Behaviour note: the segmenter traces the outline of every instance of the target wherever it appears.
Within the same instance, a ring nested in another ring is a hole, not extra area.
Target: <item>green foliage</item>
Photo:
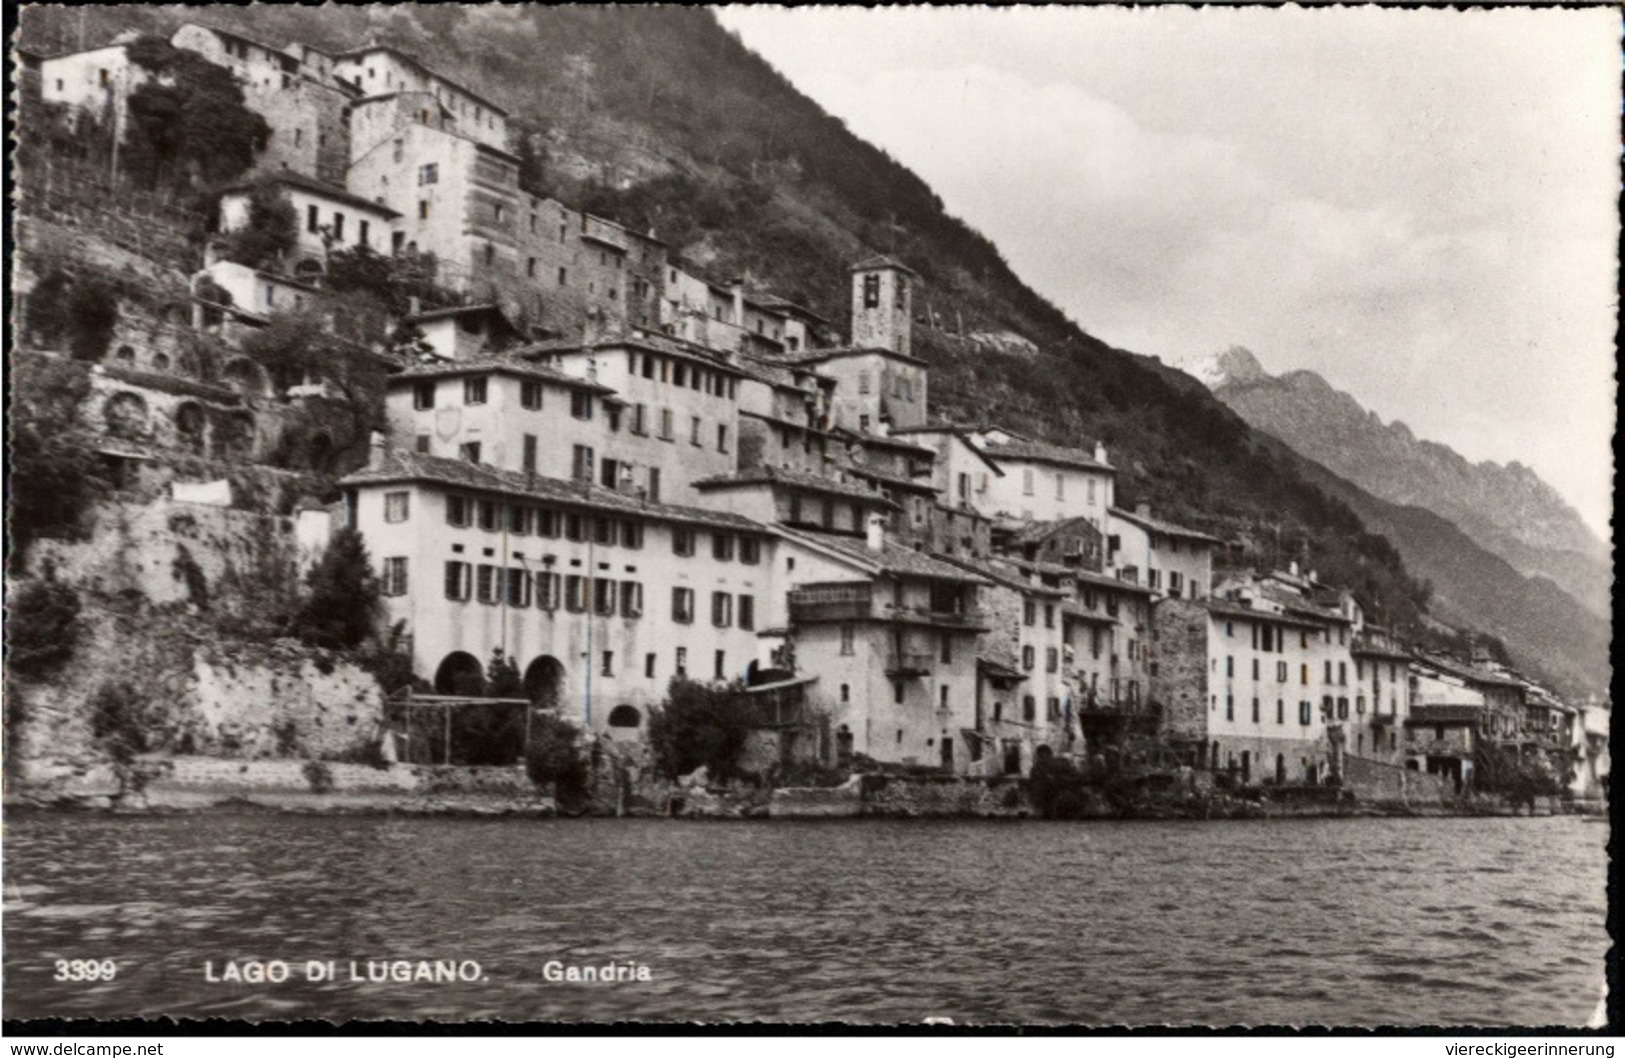
[[[1058,757],[1037,759],[1032,768],[1028,780],[1028,794],[1034,808],[1043,819],[1076,819],[1081,815],[1085,802],[1086,777],[1067,759]]]
[[[119,318],[120,289],[118,284],[95,274],[73,275],[57,268],[42,278],[30,294],[27,306],[27,325],[33,340],[45,346],[65,345],[76,360],[95,361],[105,356]]]
[[[754,711],[742,683],[708,684],[674,677],[669,685],[666,702],[650,714],[648,735],[657,768],[668,777],[675,779],[705,765],[712,780],[725,781],[741,776],[740,766],[749,733],[755,725]]]
[[[381,360],[373,354],[365,342],[332,332],[329,319],[313,312],[275,314],[270,323],[242,340],[243,352],[266,368],[279,389],[301,384],[310,379],[322,379],[336,395],[332,403],[346,418],[350,443],[357,442],[384,425],[383,398],[387,373]],[[338,298],[331,306],[333,318],[345,327],[357,326],[360,320],[378,318],[373,303],[362,295],[353,293]]]
[[[301,770],[312,792],[320,794],[331,792],[335,787],[335,780],[330,766],[327,762],[319,760],[308,760]]]
[[[127,682],[109,681],[100,684],[89,701],[91,728],[94,736],[114,759],[127,764],[135,755],[148,751],[151,728],[150,709],[143,696]]]
[[[1533,807],[1535,797],[1560,795],[1564,789],[1564,779],[1544,756],[1536,753],[1520,754],[1516,746],[1503,747],[1480,738],[1474,753],[1473,787],[1480,793],[1498,794],[1515,807],[1521,804]]]
[[[552,786],[555,796],[562,804],[577,804],[586,796],[588,775],[580,747],[580,731],[573,725],[551,714],[540,714],[532,719],[529,750],[525,760],[527,775],[538,788]]]
[[[420,690],[426,684],[416,676],[412,656],[403,646],[406,624],[405,619],[394,623],[381,639],[373,642],[356,654],[354,659],[358,665],[373,676],[385,695],[393,694],[408,686]]]
[[[222,253],[225,258],[252,268],[265,268],[295,250],[298,238],[298,219],[291,200],[269,179],[256,182],[249,195],[247,224],[226,236],[222,244]]]
[[[46,676],[61,666],[73,653],[79,629],[80,600],[77,593],[71,586],[56,579],[53,568],[47,566],[42,576],[28,581],[10,594],[7,600],[6,643],[6,661],[9,670],[21,676],[37,678]]]
[[[266,146],[272,130],[262,117],[246,106],[242,89],[231,71],[187,50],[176,48],[163,38],[147,34],[130,43],[127,55],[152,76],[128,94],[125,161],[129,171],[149,184],[224,183],[246,172]]]
[[[503,703],[466,703],[454,708],[451,729],[451,758],[458,763],[468,765],[510,766],[519,760],[524,748],[524,707]]]
[[[79,409],[90,390],[84,365],[37,356],[14,361],[12,403],[8,413],[13,432],[9,449],[10,565],[19,566],[31,541],[40,537],[70,535],[78,530],[84,513],[102,486],[92,438],[80,422]]]
[[[523,681],[515,661],[506,655],[501,647],[495,647],[487,664],[485,690],[486,696],[497,698],[517,698],[524,697]]]
[[[372,631],[380,603],[380,587],[361,533],[346,525],[334,534],[321,558],[307,575],[307,596],[296,617],[296,630],[301,639],[313,645],[340,650],[356,648],[364,642]]]

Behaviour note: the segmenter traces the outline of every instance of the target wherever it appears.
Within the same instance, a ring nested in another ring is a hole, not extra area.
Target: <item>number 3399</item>
[[[54,961],[54,980],[60,982],[92,982],[113,980],[117,973],[117,964],[113,959],[93,960],[78,959],[68,960],[59,960]]]

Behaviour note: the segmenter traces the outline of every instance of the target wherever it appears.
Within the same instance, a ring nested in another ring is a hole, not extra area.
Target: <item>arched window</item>
[[[146,433],[148,410],[145,400],[138,394],[130,392],[120,392],[108,398],[104,406],[104,418],[108,432],[111,436],[134,439]]]
[[[621,728],[638,728],[641,723],[641,715],[638,709],[630,705],[622,704],[615,707],[609,714],[608,721],[609,726]]]

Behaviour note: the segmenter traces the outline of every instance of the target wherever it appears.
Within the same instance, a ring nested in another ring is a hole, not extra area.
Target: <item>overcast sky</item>
[[[719,18],[813,99],[921,175],[955,213],[994,240],[1024,279],[1104,341],[1173,362],[1243,344],[1273,373],[1309,367],[1374,410],[1475,460],[1524,461],[1556,487],[1606,540],[1610,514],[1619,142],[1619,16],[1614,10],[1496,10],[1473,12],[1355,9],[807,8],[730,7]]]

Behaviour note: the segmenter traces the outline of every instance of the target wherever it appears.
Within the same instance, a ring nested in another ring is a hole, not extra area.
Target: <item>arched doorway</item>
[[[197,454],[202,454],[204,446],[204,434],[206,422],[206,416],[201,406],[192,402],[185,402],[178,407],[175,414],[175,421],[178,442],[184,448]]]
[[[483,691],[483,668],[479,660],[469,653],[458,651],[450,654],[442,661],[436,671],[434,682],[435,693],[442,694],[477,695]]]
[[[628,704],[621,704],[612,709],[608,717],[608,726],[616,728],[624,728],[637,729],[641,724],[641,714],[637,708]]]
[[[555,658],[543,655],[533,660],[526,668],[523,679],[525,695],[537,707],[556,710],[561,704],[565,673],[563,665]]]

